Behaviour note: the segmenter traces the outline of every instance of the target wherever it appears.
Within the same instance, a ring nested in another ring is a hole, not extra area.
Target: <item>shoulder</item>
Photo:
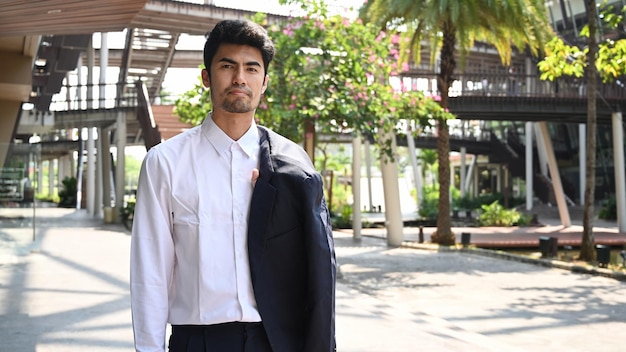
[[[189,148],[193,148],[194,142],[197,139],[201,132],[200,126],[196,126],[154,146],[148,151],[144,159],[144,164],[152,164],[152,165],[164,163],[170,163],[179,160],[181,155],[187,154]]]

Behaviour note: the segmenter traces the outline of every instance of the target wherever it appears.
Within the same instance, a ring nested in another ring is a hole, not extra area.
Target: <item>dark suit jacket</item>
[[[259,311],[271,345],[274,352],[321,351],[335,351],[335,293],[336,265],[330,218],[323,194],[322,178],[316,171],[304,150],[293,142],[263,127],[259,127],[260,137],[260,160],[259,176],[254,189],[251,203],[248,236],[248,249],[253,288]]]

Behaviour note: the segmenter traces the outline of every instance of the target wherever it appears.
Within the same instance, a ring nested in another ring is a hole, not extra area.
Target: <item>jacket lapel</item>
[[[251,201],[250,210],[248,232],[248,240],[249,254],[251,263],[256,262],[260,260],[266,234],[275,196],[276,190],[274,186],[269,183],[275,171],[271,162],[271,147],[267,131],[259,126],[260,145],[259,158],[259,176],[254,187]]]

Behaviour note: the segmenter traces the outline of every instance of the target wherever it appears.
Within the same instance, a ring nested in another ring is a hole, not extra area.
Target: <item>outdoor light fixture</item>
[[[32,144],[40,143],[41,139],[41,137],[36,134],[33,134],[29,139],[29,143]]]
[[[37,58],[35,61],[35,66],[40,67],[45,67],[47,63],[47,60],[44,58]]]

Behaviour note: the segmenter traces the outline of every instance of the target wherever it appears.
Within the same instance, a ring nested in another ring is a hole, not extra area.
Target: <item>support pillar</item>
[[[621,233],[626,232],[626,206],[625,165],[624,156],[623,133],[623,129],[622,112],[616,112],[612,114],[613,138],[614,158],[616,206],[617,210],[617,218],[618,228]]]
[[[539,122],[534,124],[535,129],[537,150],[538,151],[539,167],[541,175],[548,176],[548,167],[547,169],[548,160],[547,153],[545,148],[545,144]]]
[[[102,128],[96,128],[98,136],[96,147],[96,165],[95,186],[94,205],[95,203],[94,211],[94,215],[98,218],[103,218],[103,173],[102,132]]]
[[[464,186],[466,177],[466,147],[461,147],[461,154],[460,175],[460,195],[463,199],[466,195],[466,191]]]
[[[526,189],[526,210],[531,210],[533,207],[533,192],[534,188],[533,181],[533,140],[532,136],[533,132],[532,122],[525,122],[525,167]]]
[[[59,157],[57,164],[57,177],[58,181],[59,189],[61,188],[62,181],[67,174],[65,169],[66,157],[65,155]]]
[[[571,227],[571,221],[565,198],[559,171],[549,133],[547,125],[547,122],[543,121],[538,123],[541,133],[548,160],[548,166],[552,182],[554,188],[555,196],[562,224],[565,227]]]
[[[44,187],[43,176],[43,166],[44,162],[40,162],[38,166],[39,166],[39,172],[35,173],[37,174],[37,185],[36,189],[33,190],[35,195],[38,194],[42,194],[43,192]]]
[[[88,133],[87,146],[86,172],[87,180],[86,194],[83,193],[83,196],[86,200],[86,207],[88,214],[95,215],[95,171],[96,167],[95,154],[95,139],[94,132],[95,128],[89,127],[87,129]]]
[[[383,184],[383,188],[385,204],[385,214],[387,233],[387,240],[388,246],[396,247],[401,245],[403,238],[403,224],[400,201],[398,178],[397,160],[392,160],[386,155],[381,155],[380,159]],[[387,132],[383,138],[391,140],[391,154],[397,159],[396,150],[395,134]]]
[[[579,124],[579,179],[580,205],[584,206],[585,200],[586,174],[586,124]]]
[[[55,169],[55,160],[57,159],[50,159],[48,162],[48,196],[50,197],[54,195],[55,183],[57,171],[56,173]]]
[[[102,173],[103,207],[105,208],[112,207],[111,187],[112,183],[111,170],[112,165],[111,161],[110,144],[110,130],[106,129],[102,131],[102,135],[100,139],[101,144],[102,164]]]
[[[108,45],[108,33],[103,32],[101,35],[100,61],[99,84],[100,82],[99,91],[99,108],[106,108],[106,78],[108,67],[108,60],[109,56]]]
[[[420,197],[421,191],[420,172],[419,170],[417,156],[417,151],[415,147],[415,143],[413,134],[410,126],[407,130],[407,144],[408,148],[409,158],[411,162],[413,172],[414,184],[416,189],[417,199],[417,209],[419,210],[421,195]]]
[[[353,239],[356,240],[361,240],[361,231],[362,227],[361,214],[361,136],[356,136],[352,142],[352,161],[352,184],[353,204],[352,217]]]
[[[90,40],[87,49],[86,62],[87,60],[87,90],[86,95],[87,109],[94,109],[98,107],[95,104],[93,93],[94,85],[94,77],[95,55],[95,50],[93,46],[93,40]]]
[[[365,146],[366,168],[366,172],[368,191],[368,211],[373,212],[374,210],[372,194],[371,163],[371,151],[369,139],[365,139],[364,148]]]
[[[116,146],[117,148],[117,164],[115,170],[115,187],[116,193],[115,206],[117,211],[115,213],[115,219],[119,219],[119,211],[124,207],[125,181],[125,158],[126,136],[127,133],[126,128],[126,114],[120,110],[117,114]]]
[[[419,208],[422,203],[424,197],[423,195],[423,191],[425,180],[423,176],[423,166],[421,161],[417,160],[417,168],[416,170],[418,183],[417,188],[417,208],[419,211]],[[416,159],[420,154],[420,150],[421,149],[417,148],[415,149]]]

